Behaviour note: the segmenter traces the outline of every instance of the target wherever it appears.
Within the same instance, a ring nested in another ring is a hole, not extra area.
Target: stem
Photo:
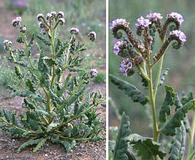
[[[55,59],[55,32],[53,29],[51,32],[51,46],[52,58]],[[55,77],[55,64],[53,64],[52,69],[52,73],[51,86],[52,87],[54,83]]]
[[[191,155],[193,150],[195,134],[195,111],[193,111],[193,113],[192,118],[193,116],[191,128],[189,135],[189,139],[188,152],[188,157],[187,155],[188,158],[186,159],[190,158]]]
[[[159,84],[161,74],[163,65],[164,58],[164,54],[161,58],[159,66],[159,70],[158,70],[156,83],[154,93],[155,98],[156,96]]]
[[[152,67],[151,69],[150,64],[148,64],[148,75],[150,80],[149,81],[149,94],[151,106],[152,111],[153,123],[153,140],[157,142],[158,140],[159,131],[158,128],[158,124],[156,112],[155,100],[156,98],[154,94],[153,84],[152,71]]]

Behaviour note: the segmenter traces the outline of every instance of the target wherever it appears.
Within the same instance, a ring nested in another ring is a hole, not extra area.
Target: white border
[[[109,84],[108,82],[109,78],[108,80],[109,69],[108,64],[109,66],[109,54],[108,56],[109,52],[109,24],[108,26],[109,22],[109,0],[106,0],[106,160],[109,160],[109,145],[108,147],[109,142],[108,144],[109,138],[109,104],[108,100],[109,92],[109,87],[108,83]]]

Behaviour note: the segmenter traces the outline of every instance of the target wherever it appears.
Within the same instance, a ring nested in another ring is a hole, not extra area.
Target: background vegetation
[[[194,84],[195,86],[195,78],[194,74],[195,66],[195,58],[194,54],[195,46],[195,31],[194,27],[195,9],[193,6],[195,6],[195,1],[191,0],[147,0],[149,1],[141,0],[132,1],[128,0],[110,0],[109,7],[109,17],[110,21],[117,18],[123,18],[127,19],[130,23],[132,29],[135,29],[135,23],[137,18],[141,16],[145,16],[148,12],[160,12],[165,18],[168,13],[175,11],[183,15],[185,20],[182,26],[182,31],[186,32],[187,38],[187,43],[180,50],[176,50],[169,48],[166,57],[166,64],[163,69],[169,68],[169,74],[166,78],[166,83],[171,83],[175,87],[176,91],[180,91],[180,93],[190,91],[195,91]],[[145,111],[145,108],[141,107],[133,102],[113,85],[110,82],[110,93],[111,101],[110,106],[118,108],[120,113],[124,110],[130,117],[131,125],[133,130],[143,135],[151,135],[151,132],[147,125],[149,120],[147,115],[149,111]],[[119,68],[120,58],[112,53],[112,41],[113,37],[110,33],[109,52],[109,73],[119,76],[124,79],[126,78],[119,73]],[[115,114],[111,108],[110,111],[110,125],[113,126],[118,125],[118,121]],[[165,96],[159,90],[158,101],[159,105]],[[134,84],[135,84],[138,77],[135,76],[127,78]]]

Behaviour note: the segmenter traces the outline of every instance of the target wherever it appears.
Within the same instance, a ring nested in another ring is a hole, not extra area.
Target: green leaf
[[[160,144],[156,142],[155,142],[150,138],[146,137],[142,137],[142,136],[135,134],[133,134],[129,136],[129,140],[130,144],[133,148],[133,149],[137,151],[137,155],[141,157],[142,160],[156,160],[155,156],[156,158],[157,156],[162,159],[165,157],[166,153],[160,150]]]
[[[35,93],[36,89],[35,89],[34,85],[30,79],[27,79],[26,84],[26,85],[31,92]]]
[[[117,87],[123,91],[124,91],[124,93],[130,97],[131,97],[131,98],[134,102],[138,102],[142,104],[143,105],[144,105],[148,102],[148,98],[147,97],[146,98],[144,94],[133,85],[125,81],[120,79],[113,75],[109,75],[109,77],[112,83],[116,85]]]
[[[33,150],[33,152],[36,152],[42,148],[45,144],[47,140],[47,138],[43,138],[43,140],[42,138]]]
[[[170,151],[170,155],[168,160],[182,160],[183,158],[184,153],[185,149],[186,135],[186,129],[184,124],[182,123],[181,127],[176,129],[176,134],[172,141],[172,143]]]
[[[174,136],[176,133],[176,128],[180,127],[181,126],[181,122],[185,119],[186,113],[190,110],[195,108],[195,100],[192,100],[190,101],[183,106],[183,107],[178,109],[172,118],[164,125],[160,131],[162,133],[165,135],[170,136]]]
[[[172,88],[169,86],[165,86],[166,94],[166,96],[162,105],[160,109],[159,116],[159,120],[161,123],[165,122],[167,118],[165,117],[169,115],[170,115],[170,106],[172,106],[174,104],[175,100],[176,93],[174,92],[173,88]]]
[[[126,113],[123,113],[121,120],[120,126],[118,134],[116,141],[116,144],[114,150],[113,160],[131,160],[135,159],[134,155],[129,152],[128,149],[128,140],[127,138],[130,134],[131,133],[130,126],[129,118],[124,114]]]
[[[30,146],[36,145],[43,139],[41,138],[39,139],[31,139],[21,145],[17,150],[17,152],[21,152],[21,151]]]

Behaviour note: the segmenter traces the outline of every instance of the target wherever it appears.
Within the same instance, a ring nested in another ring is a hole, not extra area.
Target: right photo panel
[[[109,0],[109,83],[109,160],[195,160],[195,69],[195,57],[194,53],[195,47],[195,31],[194,27],[195,5],[195,1],[191,0],[152,0],[148,1],[142,0]]]

